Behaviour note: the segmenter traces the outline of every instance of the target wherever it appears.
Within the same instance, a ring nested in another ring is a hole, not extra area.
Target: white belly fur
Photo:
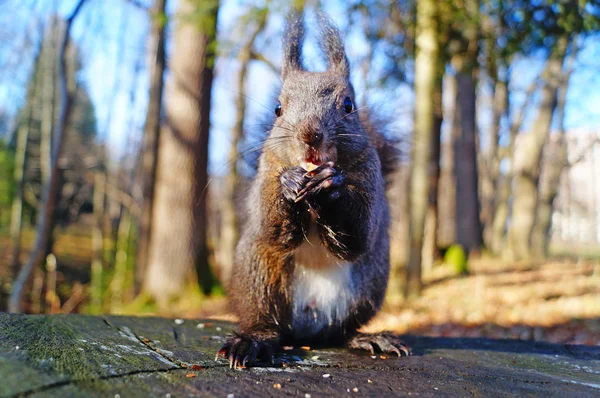
[[[343,262],[330,253],[320,242],[319,238],[312,233],[308,242],[304,242],[295,254],[295,269],[293,283],[293,307],[292,326],[295,336],[308,337],[313,336],[325,331],[328,327],[338,325],[347,317],[356,293],[352,278],[352,264]]]

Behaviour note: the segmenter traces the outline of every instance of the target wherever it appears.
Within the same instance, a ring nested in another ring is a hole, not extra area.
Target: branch
[[[125,2],[141,10],[145,11],[149,11],[149,7],[137,0],[125,0]]]
[[[105,189],[106,196],[116,201],[121,204],[127,209],[135,216],[138,217],[141,213],[141,208],[139,204],[132,196],[116,187],[116,186],[106,182]]]
[[[516,136],[521,128],[523,122],[525,118],[526,110],[529,106],[532,101],[535,92],[537,88],[539,83],[539,79],[537,77],[529,86],[526,92],[526,97],[522,106],[518,110],[510,125],[510,140],[513,141]]]
[[[252,51],[251,54],[250,59],[253,60],[264,62],[267,67],[272,70],[272,72],[279,76],[280,72],[279,68],[264,56],[263,54]]]

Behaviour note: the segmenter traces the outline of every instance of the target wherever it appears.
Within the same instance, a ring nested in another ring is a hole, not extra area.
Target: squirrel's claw
[[[307,171],[300,167],[295,167],[285,170],[280,176],[280,180],[282,187],[282,194],[288,201],[292,202],[296,202],[296,199],[299,193],[304,187],[306,183],[310,181],[310,179],[307,175]]]
[[[237,369],[243,369],[253,364],[259,355],[264,358],[273,362],[273,348],[270,342],[266,341],[260,341],[244,335],[237,335],[230,338],[217,353],[215,359],[216,361],[220,357],[228,359],[230,368]]]
[[[332,162],[328,162],[311,172],[306,172],[305,177],[311,177],[310,181],[305,184],[304,188],[299,191],[295,201],[296,203],[310,196],[314,196],[325,190],[338,187],[341,185],[344,179],[341,173],[328,164]],[[335,191],[331,191],[329,198],[332,199],[337,199],[340,195]]]
[[[348,347],[352,349],[363,350],[369,351],[373,356],[376,349],[381,352],[390,354],[393,353],[399,357],[403,354],[407,356],[411,355],[411,349],[408,345],[404,344],[398,336],[388,332],[381,332],[383,333],[373,334],[360,333],[349,340]]]

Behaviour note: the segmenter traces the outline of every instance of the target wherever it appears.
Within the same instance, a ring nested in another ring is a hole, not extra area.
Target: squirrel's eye
[[[353,111],[354,107],[354,105],[352,101],[349,97],[346,97],[344,101],[344,109],[346,113],[349,113]]]
[[[280,103],[278,103],[275,108],[275,113],[277,117],[280,117],[282,114],[282,108]]]

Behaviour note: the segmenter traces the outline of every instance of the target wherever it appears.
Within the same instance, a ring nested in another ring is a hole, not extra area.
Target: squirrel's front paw
[[[291,202],[298,202],[297,198],[299,193],[310,179],[306,174],[307,174],[306,170],[301,167],[297,166],[292,168],[286,169],[280,176],[280,180],[282,187],[282,193],[287,200]]]
[[[348,345],[349,348],[353,349],[370,351],[373,356],[376,348],[383,353],[395,353],[398,357],[402,356],[402,353],[407,356],[411,355],[411,350],[409,346],[404,344],[399,337],[389,332],[383,332],[374,334],[360,333],[349,340]]]
[[[314,170],[305,173],[305,177],[310,179],[300,191],[299,191],[295,201],[298,202],[306,198],[314,197],[322,192],[326,193],[326,198],[329,200],[334,200],[339,198],[341,192],[337,189],[341,186],[344,180],[343,174],[333,167],[333,162],[326,162]]]
[[[245,368],[250,365],[258,358],[268,362],[273,363],[273,359],[274,353],[277,347],[274,342],[267,340],[262,340],[246,335],[236,334],[227,341],[216,354],[215,361],[220,357],[228,359],[230,368],[241,369]]]

